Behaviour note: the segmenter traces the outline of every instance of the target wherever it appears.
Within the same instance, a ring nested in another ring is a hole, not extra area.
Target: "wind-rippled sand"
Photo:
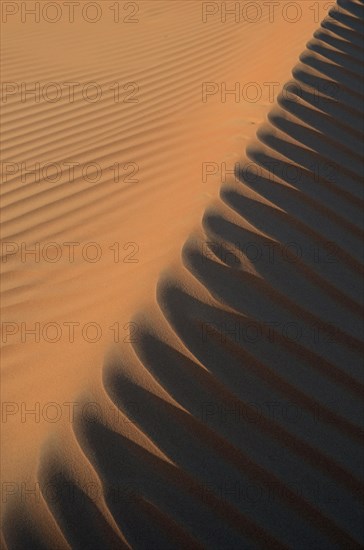
[[[108,16],[93,26],[84,21],[30,24],[11,21],[3,26],[3,80],[10,83],[3,106],[3,133],[2,232],[3,247],[2,319],[6,324],[2,355],[2,429],[3,545],[9,549],[42,548],[358,548],[363,544],[362,351],[362,248],[363,6],[358,0],[341,0],[320,25],[306,2],[301,2],[303,16],[293,25],[279,15],[270,23],[268,11],[258,23],[222,21],[218,13],[202,21],[200,2],[139,1],[138,23],[116,25]],[[57,102],[21,100],[21,83],[39,84],[77,82],[73,103],[66,91]],[[52,183],[46,178],[21,180],[21,163],[62,166],[62,174]],[[221,99],[222,82],[229,88],[254,82],[263,91],[258,101]],[[100,100],[87,102],[82,94],[86,83],[94,83],[103,91]],[[99,173],[91,172],[81,173],[87,163],[96,163]],[[53,262],[46,255],[50,242],[49,255],[61,249],[61,258]],[[74,181],[70,181],[69,163],[76,163]],[[202,85],[205,81],[211,93],[203,101]],[[35,247],[35,255],[25,255],[24,246]]]

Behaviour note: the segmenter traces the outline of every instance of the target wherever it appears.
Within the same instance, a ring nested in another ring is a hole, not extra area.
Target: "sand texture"
[[[94,25],[77,16],[74,22],[21,22],[20,11],[2,22],[3,95],[2,100],[2,417],[2,548],[10,550],[130,548],[152,550],[183,548],[230,549],[272,548],[312,549],[361,548],[364,544],[363,483],[363,208],[363,3],[358,0],[341,0],[328,12],[325,2],[296,1],[303,12],[295,24],[283,17],[280,2],[272,22],[266,9],[258,22],[222,20],[220,2],[145,0],[124,7],[118,16],[136,21],[115,23],[110,1],[101,2],[103,17]],[[63,96],[51,102],[54,93],[48,83],[59,83]],[[41,95],[21,97],[23,83]],[[84,99],[87,82],[90,96],[101,88],[100,100]],[[64,83],[75,82],[73,102]],[[25,168],[40,166],[39,174],[25,174]],[[237,96],[222,94],[239,83]],[[254,90],[262,93],[252,102]]]

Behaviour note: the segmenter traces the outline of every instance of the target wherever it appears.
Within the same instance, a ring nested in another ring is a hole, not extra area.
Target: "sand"
[[[113,2],[98,2],[101,20],[91,23],[96,11],[76,12],[71,24],[63,2],[60,21],[49,23],[55,12],[40,12],[39,23],[20,11],[3,15],[2,176],[2,439],[3,546],[9,548],[352,548],[363,545],[363,515],[360,503],[363,476],[362,421],[362,173],[362,3],[341,0],[326,18],[329,4],[300,1],[297,21],[287,2],[280,2],[273,16],[267,7],[224,17],[221,2],[153,1],[130,3],[117,12]],[[36,175],[24,173],[36,167]]]

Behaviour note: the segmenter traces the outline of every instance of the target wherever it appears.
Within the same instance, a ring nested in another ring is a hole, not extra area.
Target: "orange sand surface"
[[[264,2],[239,2],[242,11],[224,16],[223,2],[144,0],[136,2],[96,1],[100,14],[82,0],[70,23],[68,8],[60,1],[60,21],[48,22],[57,13],[41,2],[39,21],[21,12],[20,2],[9,2],[2,19],[2,289],[2,461],[4,548],[331,548],[355,548],[361,541],[363,517],[357,500],[363,477],[360,420],[362,327],[361,318],[362,159],[359,146],[362,133],[362,4],[355,0],[343,0],[327,15],[332,2],[277,2],[274,9]],[[278,487],[277,501],[235,502],[232,494],[222,495],[220,489],[242,482]],[[52,499],[47,486],[57,491],[69,483],[77,492],[76,499]],[[113,486],[133,487],[127,500],[110,496]],[[36,497],[25,495],[33,487]]]

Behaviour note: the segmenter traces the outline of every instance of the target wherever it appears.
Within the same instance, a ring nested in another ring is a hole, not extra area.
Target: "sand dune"
[[[164,30],[174,35],[175,50],[145,75],[145,82],[155,83],[154,110],[141,102],[136,113],[116,117],[107,102],[90,116],[86,107],[76,105],[54,113],[48,104],[41,113],[8,105],[8,123],[14,134],[6,153],[14,149],[32,162],[44,153],[78,146],[79,157],[112,164],[112,148],[132,153],[128,160],[143,161],[143,177],[150,181],[149,189],[125,188],[121,197],[110,177],[86,190],[79,181],[69,191],[64,182],[40,192],[36,184],[23,187],[16,176],[4,184],[5,240],[98,240],[105,248],[114,241],[118,217],[127,216],[119,227],[130,231],[127,241],[142,242],[147,251],[142,261],[121,275],[109,257],[89,274],[77,261],[71,275],[66,262],[55,270],[43,263],[39,272],[4,264],[5,312],[9,321],[35,318],[29,314],[35,303],[44,313],[44,320],[68,319],[91,320],[111,324],[122,309],[121,325],[129,321],[129,338],[119,345],[104,343],[91,350],[78,342],[47,351],[45,345],[27,344],[30,370],[21,343],[11,343],[3,351],[13,357],[4,370],[8,384],[5,400],[22,400],[26,392],[58,403],[78,401],[72,421],[38,427],[20,426],[12,444],[9,424],[4,432],[10,448],[4,480],[17,479],[19,484],[3,510],[4,547],[12,548],[292,548],[303,549],[360,548],[364,543],[362,498],[363,486],[362,254],[363,96],[363,4],[354,0],[340,0],[309,41],[274,105],[267,103],[249,107],[254,122],[261,122],[256,134],[243,124],[243,139],[232,147],[236,170],[202,197],[185,183],[202,158],[188,146],[188,134],[197,142],[213,125],[192,100],[186,120],[167,118],[182,101],[177,95],[173,101],[156,88],[172,69],[173,55],[185,67],[184,36],[195,37],[201,27],[182,29],[176,22],[176,9],[183,18],[195,3],[169,3]],[[238,30],[213,41],[218,26],[206,27],[192,66],[196,86],[213,67],[228,57],[231,62],[222,80],[247,51],[253,52],[261,31],[245,29],[250,39],[239,46]],[[229,138],[240,107],[245,118],[248,110],[235,103],[220,134],[202,145],[206,162],[228,157]],[[114,34],[97,55],[107,57],[99,76],[110,83],[117,38]],[[312,22],[291,36],[296,42],[287,58],[291,66],[315,27]],[[181,157],[188,151],[192,155],[187,161],[165,160],[163,149],[171,138]],[[37,485],[36,499],[21,498],[20,483]],[[143,51],[132,42],[130,68],[136,65]],[[176,65],[172,87],[177,90],[185,76]],[[156,16],[164,4],[152,2],[145,9]],[[173,195],[164,197],[163,186],[172,178]],[[283,61],[271,69],[288,79]],[[15,459],[20,440],[29,454]],[[47,129],[53,117],[58,133],[52,137]],[[141,218],[146,211],[151,217],[137,233]],[[33,466],[20,476],[19,469],[29,460]],[[143,269],[145,276],[136,290],[135,279]],[[167,225],[172,245],[161,236]],[[257,48],[256,64],[267,50]],[[37,143],[28,140],[36,127]],[[39,369],[32,358],[41,352]],[[273,53],[285,54],[278,42]],[[57,300],[50,282],[63,296]],[[49,372],[49,361],[61,366]],[[42,294],[33,298],[41,280]],[[60,80],[62,63],[54,68]],[[215,106],[223,121],[221,104]],[[121,307],[118,292],[123,291]]]

